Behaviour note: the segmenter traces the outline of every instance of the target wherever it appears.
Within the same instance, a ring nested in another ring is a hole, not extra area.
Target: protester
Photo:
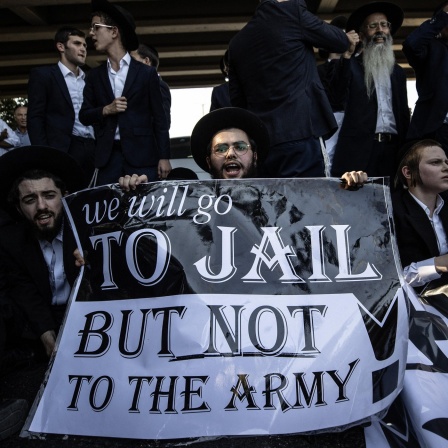
[[[19,146],[20,142],[19,138],[16,135],[13,130],[9,127],[7,123],[0,118],[0,156],[4,154],[13,148]]]
[[[8,208],[17,218],[18,222],[2,228],[0,235],[0,257],[8,262],[4,264],[7,274],[7,293],[23,316],[23,326],[28,328],[30,338],[40,339],[45,349],[46,354],[50,355],[54,347],[56,334],[61,323],[70,291],[70,286],[75,280],[77,272],[74,266],[72,253],[76,246],[68,223],[63,219],[62,198],[69,191],[73,192],[83,189],[87,185],[84,172],[73,158],[67,154],[53,148],[38,146],[20,147],[2,157],[0,168],[1,202],[3,208]]]
[[[440,144],[433,140],[412,141],[402,148],[402,157],[397,174],[397,182],[401,182],[406,188],[395,193],[392,197],[397,240],[401,260],[404,270],[404,278],[413,287],[420,287],[432,280],[441,279],[446,283],[448,278],[448,242],[447,238],[448,226],[448,197],[446,192],[448,188],[448,159]]]
[[[231,40],[229,47],[229,62],[230,94],[232,105],[246,109],[252,112],[262,120],[268,129],[271,145],[271,150],[266,160],[266,174],[270,177],[316,177],[324,175],[323,141],[318,138],[331,134],[337,127],[329,102],[318,76],[313,47],[324,48],[337,53],[344,53],[348,48],[350,43],[356,44],[359,36],[353,32],[347,36],[342,30],[326,23],[308,11],[304,0],[271,1],[262,0],[257,8],[254,16],[244,28]]]
[[[398,149],[405,138],[409,123],[409,110],[407,101],[406,80],[404,71],[395,61],[392,45],[393,41],[392,37],[400,27],[403,21],[403,11],[397,5],[387,2],[374,2],[362,6],[353,12],[347,21],[347,30],[359,32],[362,46],[357,54],[355,45],[350,47],[337,64],[331,86],[331,92],[336,101],[346,102],[345,115],[335,150],[331,175],[338,176],[347,170],[360,169],[368,172],[370,176],[394,176],[396,171],[396,158]]]
[[[138,49],[138,40],[135,30],[135,22],[129,12],[105,0],[92,0],[92,14],[90,32],[96,50],[106,53],[108,59],[106,63],[90,71],[84,91],[84,101],[80,113],[81,122],[87,125],[94,125],[97,141],[95,157],[95,165],[98,170],[97,185],[115,182],[117,178],[129,172],[147,175],[150,182],[165,178],[171,169],[168,123],[164,110],[158,74],[155,68],[140,63],[131,58],[129,51]]]
[[[95,143],[93,130],[92,126],[84,126],[79,120],[79,112],[83,99],[83,90],[85,83],[85,75],[81,68],[85,63],[87,54],[85,34],[78,29],[65,25],[56,32],[54,41],[60,60],[56,65],[38,67],[31,70],[28,85],[28,129],[30,140],[32,145],[50,146],[70,154],[86,172],[88,177],[93,176]]]
[[[448,155],[448,87],[446,81],[448,74],[448,2],[445,1],[435,10],[432,19],[424,22],[407,37],[403,45],[403,50],[416,75],[416,86],[419,97],[416,103],[409,129],[408,138],[413,139],[431,138],[439,141]]]
[[[27,146],[31,145],[27,129],[27,106],[17,105],[14,110],[14,119],[16,123],[16,128],[15,133],[20,141],[19,146]]]
[[[225,82],[213,88],[211,97],[211,101],[210,112],[214,110],[219,109],[225,107],[230,107],[231,105],[229,87],[229,70],[228,49],[223,56],[220,61],[220,68],[225,80]]]
[[[138,49],[130,52],[131,55],[134,59],[147,65],[155,67],[158,71],[160,61],[158,51],[153,47],[143,44],[139,44]],[[171,96],[170,89],[168,85],[162,78],[160,74],[158,73],[162,97],[163,105],[168,122],[168,127],[170,127],[171,121]]]
[[[214,179],[230,179],[253,178],[258,176],[258,165],[264,162],[270,148],[268,131],[265,125],[255,114],[243,109],[231,107],[216,110],[205,115],[196,123],[191,136],[191,152],[197,165],[207,172],[211,174]],[[345,172],[342,177],[347,188],[361,186],[367,181],[367,174],[360,171]],[[139,176],[135,174],[132,176],[128,175],[120,178],[119,183],[126,191],[133,190],[141,183],[147,182],[146,176]]]

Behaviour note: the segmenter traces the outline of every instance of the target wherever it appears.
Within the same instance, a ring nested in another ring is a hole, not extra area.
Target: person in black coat
[[[448,75],[448,2],[444,1],[435,11],[432,19],[424,22],[407,37],[403,45],[403,50],[416,75],[416,86],[419,97],[415,106],[408,133],[408,139],[433,138],[442,144],[443,149],[448,155],[448,87],[447,83]]]
[[[73,252],[76,247],[70,227],[63,217],[62,198],[68,191],[72,192],[85,188],[87,184],[85,174],[79,165],[71,156],[54,148],[39,146],[19,147],[3,156],[0,166],[0,199],[2,208],[10,210],[17,222],[2,227],[0,234],[0,252],[1,266],[5,271],[6,284],[1,284],[1,294],[6,296],[23,317],[23,327],[29,337],[41,340],[48,355],[53,351],[57,331],[62,321],[71,286],[76,278],[77,272],[74,261]]]
[[[400,27],[403,21],[403,11],[397,5],[387,2],[374,2],[363,6],[354,11],[347,21],[347,31],[354,30],[359,32],[363,47],[361,54],[353,48],[344,54],[337,64],[331,84],[332,96],[339,102],[346,104],[344,121],[341,127],[332,165],[332,176],[340,176],[343,172],[355,169],[368,172],[369,176],[395,176],[397,152],[406,137],[409,124],[409,111],[407,99],[406,78],[404,71],[395,61],[392,45],[392,37]]]
[[[324,164],[321,145],[319,139],[335,131],[337,127],[326,93],[318,76],[313,47],[324,48],[333,52],[342,53],[347,50],[351,42],[345,33],[337,27],[327,24],[308,11],[304,0],[279,1],[275,0],[262,0],[253,17],[245,27],[231,40],[229,47],[229,62],[230,94],[232,105],[249,110],[260,118],[268,129],[271,145],[270,152],[265,162],[266,174],[271,177],[315,177],[324,175]],[[351,33],[350,38],[355,44],[358,38],[357,33]]]
[[[445,278],[445,284],[448,279],[448,181],[448,160],[440,144],[433,140],[412,141],[405,145],[401,151],[403,155],[397,174],[397,182],[401,182],[406,188],[396,191],[392,197],[395,231],[405,279],[411,286],[419,288],[433,280]]]
[[[59,63],[55,65],[38,67],[31,70],[28,85],[28,114],[27,119],[29,139],[32,145],[50,146],[68,153],[77,160],[86,172],[87,176],[92,177],[94,170],[94,157],[95,147],[94,132],[92,127],[83,125],[79,120],[79,112],[83,99],[83,90],[85,83],[85,74],[80,67],[84,65],[87,56],[85,35],[83,31],[67,26],[61,28],[56,32],[54,40],[60,57]]]
[[[135,23],[130,13],[120,7],[103,0],[92,0],[92,13],[90,33],[96,49],[105,52],[108,57],[107,62],[89,72],[84,91],[84,101],[79,114],[82,124],[94,126],[96,140],[95,165],[98,169],[97,186],[115,182],[119,177],[129,173],[146,174],[150,181],[166,178],[171,168],[170,161],[170,145],[168,119],[164,111],[159,79],[156,68],[136,62],[128,52],[138,48],[138,39],[135,33]]]

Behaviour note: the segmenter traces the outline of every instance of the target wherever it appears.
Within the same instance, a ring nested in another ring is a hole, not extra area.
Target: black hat
[[[197,175],[194,171],[188,168],[184,167],[177,167],[172,169],[166,178],[166,180],[198,180],[198,176]]]
[[[201,167],[204,171],[209,172],[209,167],[206,160],[208,155],[207,150],[208,146],[215,135],[219,132],[226,129],[233,128],[241,129],[257,144],[258,163],[262,166],[269,149],[269,137],[267,129],[261,120],[254,114],[244,109],[235,107],[226,107],[211,112],[201,118],[194,127],[191,137],[191,152],[197,165]]]
[[[106,0],[92,0],[91,4],[92,8],[92,12],[104,12],[114,20],[119,28],[123,35],[123,42],[125,45],[127,51],[132,51],[137,50],[139,43],[137,35],[135,31],[136,27],[133,16],[126,10],[120,6],[110,3]]]
[[[46,171],[58,177],[65,183],[67,190],[71,193],[87,188],[88,184],[85,173],[73,157],[62,151],[50,147],[42,146],[25,146],[10,150],[0,158],[0,205],[7,208],[7,197],[16,179],[28,171],[37,169]]]
[[[369,15],[376,13],[383,13],[391,24],[391,35],[394,35],[402,25],[404,18],[403,10],[399,6],[389,2],[373,2],[362,6],[354,11],[349,18],[347,22],[346,30],[350,31],[354,30],[358,33],[364,21]]]
[[[340,15],[331,20],[330,24],[339,28],[342,30],[346,30],[347,19],[344,15]],[[330,52],[328,50],[324,49],[319,49],[318,52],[319,56],[323,59],[327,60]]]

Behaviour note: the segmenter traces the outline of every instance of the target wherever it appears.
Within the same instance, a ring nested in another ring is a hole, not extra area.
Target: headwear
[[[50,147],[42,146],[25,146],[10,150],[0,158],[0,206],[7,209],[7,197],[15,181],[23,174],[28,171],[37,169],[46,171],[58,177],[65,183],[67,190],[71,193],[87,188],[88,184],[85,173],[73,157],[62,151]]]
[[[104,12],[114,20],[119,28],[123,36],[123,42],[127,51],[132,51],[137,50],[139,43],[137,35],[135,31],[136,27],[133,16],[126,10],[120,6],[110,3],[106,0],[92,0],[91,4],[92,8],[92,12]]]
[[[198,176],[197,175],[194,171],[188,168],[184,167],[177,167],[172,169],[166,178],[166,180],[198,180]]]
[[[394,35],[401,26],[404,19],[404,14],[401,8],[393,3],[387,2],[373,2],[362,6],[355,10],[350,16],[347,22],[346,30],[350,31],[354,30],[358,33],[364,21],[369,15],[376,13],[383,13],[391,24],[391,35]]]
[[[254,114],[244,109],[233,107],[226,107],[211,112],[201,118],[194,127],[191,137],[191,151],[195,161],[204,171],[209,172],[209,168],[206,159],[208,155],[207,148],[214,136],[219,132],[226,129],[235,128],[243,131],[257,144],[257,155],[259,164],[262,165],[270,147],[268,131],[262,121]]]
[[[346,30],[347,19],[344,15],[340,15],[331,20],[330,24],[339,28],[342,30]],[[330,52],[327,50],[322,48],[318,50],[319,57],[325,60],[328,59],[329,55]]]

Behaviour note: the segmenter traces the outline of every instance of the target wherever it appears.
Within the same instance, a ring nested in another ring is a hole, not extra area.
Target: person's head
[[[131,55],[134,59],[147,65],[152,66],[158,69],[159,65],[159,57],[158,53],[156,49],[150,46],[144,44],[140,44],[137,50],[131,51]]]
[[[361,43],[363,44],[363,55],[364,77],[368,95],[370,96],[374,89],[374,81],[389,76],[392,72],[395,62],[394,53],[392,47],[393,42],[392,37],[401,26],[403,22],[404,16],[403,10],[398,6],[393,3],[387,2],[373,2],[364,5],[355,10],[350,16],[347,22],[346,31],[352,31],[353,30],[359,33]]]
[[[14,112],[14,119],[20,131],[25,131],[27,127],[27,106],[20,105],[15,107]]]
[[[210,173],[214,179],[232,179],[256,177],[258,173],[257,166],[263,162],[269,148],[269,136],[266,128],[259,118],[247,110],[236,108],[222,108],[209,113],[200,119],[193,130],[191,137],[191,150],[196,163],[204,170]]]
[[[391,24],[384,13],[377,12],[371,14],[366,17],[362,25],[359,33],[363,46],[364,79],[369,97],[372,93],[375,85],[375,80],[380,80],[381,78],[390,77],[393,71],[395,62],[395,57],[392,45],[393,41],[391,33]]]
[[[257,171],[257,147],[255,141],[251,139],[245,131],[237,128],[229,128],[220,131],[214,135],[207,148],[207,155],[206,159],[212,179],[226,179],[249,178],[256,177]]]
[[[397,173],[395,183],[401,182],[405,186],[411,191],[418,190],[430,193],[438,194],[448,189],[448,159],[440,144],[436,140],[427,139],[406,144],[401,150],[403,154]]]
[[[66,193],[66,189],[65,185],[60,178],[47,171],[37,169],[25,172],[18,178],[14,182],[8,196],[8,200],[27,221],[31,224],[39,239],[44,239],[50,241],[56,237],[62,227],[63,213],[62,198]]]
[[[72,70],[85,64],[87,53],[87,47],[85,37],[85,33],[78,29],[68,26],[61,27],[56,33],[54,40],[55,46],[58,51],[62,63]]]
[[[117,46],[126,51],[132,51],[138,48],[138,39],[135,30],[136,26],[133,17],[128,11],[121,7],[110,3],[106,0],[91,0],[92,8],[90,32],[89,33],[92,38],[96,50],[108,53],[112,46]]]
[[[65,152],[47,146],[23,146],[15,149],[3,155],[0,165],[0,207],[6,209],[12,214],[25,219],[32,224],[40,238],[52,239],[59,231],[62,218],[62,205],[61,198],[68,192],[74,192],[87,188],[87,181],[84,171],[74,159]]]

